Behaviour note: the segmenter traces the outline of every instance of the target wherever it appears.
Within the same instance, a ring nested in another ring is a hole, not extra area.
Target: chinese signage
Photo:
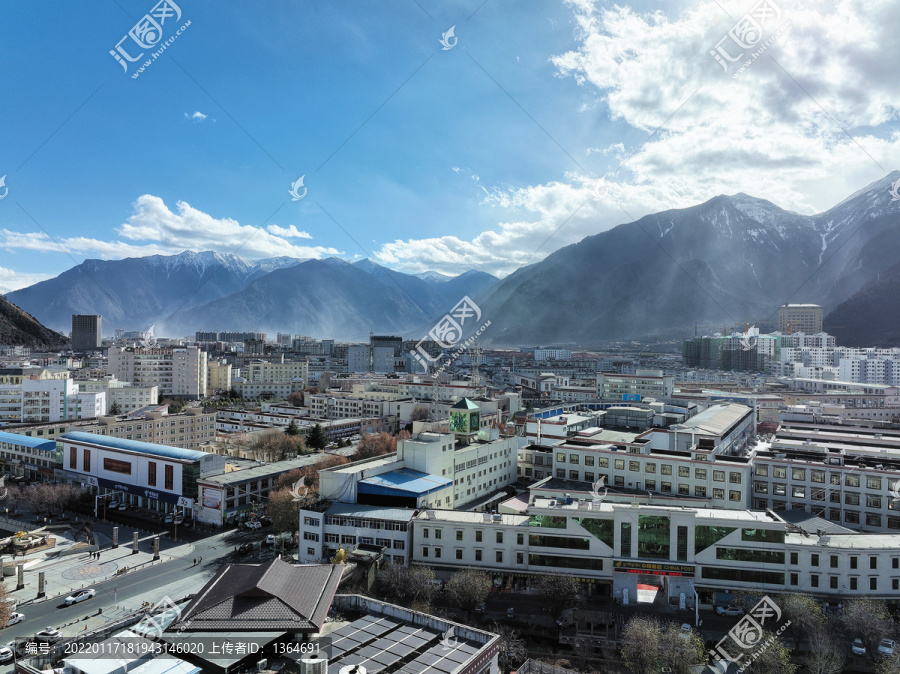
[[[614,561],[614,570],[618,572],[633,573],[644,573],[656,575],[687,576],[692,577],[696,574],[694,565],[671,564],[667,564],[647,562],[636,562]]]

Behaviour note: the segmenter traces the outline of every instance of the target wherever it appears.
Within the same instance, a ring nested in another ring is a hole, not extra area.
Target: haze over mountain
[[[826,314],[893,267],[900,256],[900,202],[893,201],[889,189],[900,173],[895,171],[821,214],[808,216],[786,211],[765,200],[743,195],[719,196],[695,207],[662,212],[590,237],[553,253],[542,261],[516,271],[496,285],[482,305],[484,319],[493,321],[485,338],[494,344],[593,344],[663,332],[683,336],[692,332],[695,323],[719,325],[774,320],[778,306],[786,302],[809,302],[823,304]],[[895,313],[857,335],[861,343],[877,343],[900,327],[900,313]],[[888,291],[885,283],[870,288],[875,306]]]

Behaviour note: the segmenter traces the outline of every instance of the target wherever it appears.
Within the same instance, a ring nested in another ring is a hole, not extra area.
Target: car
[[[169,514],[167,515],[166,515],[164,519],[164,523],[168,524],[173,523],[174,518],[173,515]]]
[[[25,617],[22,613],[12,612],[9,617],[7,624],[9,626],[16,624],[23,621]]]
[[[14,660],[14,657],[12,649],[7,647],[0,647],[0,663],[4,664]]]
[[[245,528],[250,529],[257,529],[262,527],[261,523],[258,521],[252,520],[245,523]]]
[[[882,655],[889,656],[894,654],[895,644],[894,640],[888,639],[886,638],[881,640],[877,648],[878,652]]]
[[[243,553],[247,553],[253,551],[253,544],[248,542],[242,544],[238,546],[238,552]]]
[[[715,609],[717,614],[723,616],[738,616],[743,614],[744,612],[742,608],[733,606],[716,606]]]
[[[265,543],[267,545],[274,545],[276,542],[276,537],[274,534],[270,534],[266,536]]]
[[[92,589],[88,589],[77,592],[71,595],[64,600],[65,605],[69,606],[91,598],[95,596],[96,590]]]
[[[177,525],[179,525],[183,523],[183,521],[184,521],[182,516],[176,516],[174,519],[174,523]]]
[[[63,638],[62,634],[59,630],[49,627],[37,633],[33,636],[35,641],[41,641],[51,643],[55,643]]]
[[[192,525],[192,520],[188,519],[180,523],[184,528],[190,528]]]
[[[127,504],[123,503],[121,504],[119,504],[117,508],[120,511],[124,511],[128,509],[128,508]]]
[[[858,655],[866,655],[866,648],[861,638],[857,637],[853,641],[851,645],[851,650],[853,654]]]
[[[482,614],[486,611],[486,607],[485,603],[481,603],[474,608],[474,613],[478,614]]]
[[[112,501],[110,502],[109,502],[107,507],[110,509],[117,509],[120,505],[118,501]]]
[[[262,525],[263,526],[268,526],[272,524],[272,519],[266,516],[262,516],[257,519]]]

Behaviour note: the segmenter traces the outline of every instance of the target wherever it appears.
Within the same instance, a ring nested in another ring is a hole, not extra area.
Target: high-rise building
[[[110,347],[109,354],[108,372],[115,375],[117,379],[131,382],[137,386],[157,386],[160,397],[173,396],[194,399],[205,397],[207,390],[207,353],[202,351],[196,345],[186,347],[154,348]]]
[[[91,352],[101,347],[101,315],[72,315],[72,348],[74,352]]]
[[[798,332],[814,335],[823,331],[823,306],[814,304],[784,304],[778,309],[779,325],[779,331],[783,334]]]

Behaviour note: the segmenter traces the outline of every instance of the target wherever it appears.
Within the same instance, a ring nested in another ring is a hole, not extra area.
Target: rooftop
[[[411,521],[416,511],[412,509],[394,508],[343,503],[333,503],[326,512],[327,515],[360,518],[368,518],[381,520],[400,521]]]
[[[733,404],[714,405],[682,423],[669,428],[676,430],[696,431],[716,435],[724,435],[736,424],[748,415],[752,413],[752,409],[746,406],[732,403]]]
[[[453,481],[449,478],[434,475],[406,468],[402,468],[359,480],[359,488],[368,487],[363,490],[367,493],[398,492],[404,492],[412,494],[426,494],[452,485]]]
[[[61,436],[60,439],[83,443],[105,448],[122,450],[135,453],[162,457],[171,459],[187,461],[199,461],[210,454],[204,452],[139,441],[122,439],[118,438],[76,431],[67,433]]]
[[[5,432],[0,431],[0,442],[8,443],[26,447],[45,449],[55,451],[56,445],[54,440],[36,438],[18,434]]]

